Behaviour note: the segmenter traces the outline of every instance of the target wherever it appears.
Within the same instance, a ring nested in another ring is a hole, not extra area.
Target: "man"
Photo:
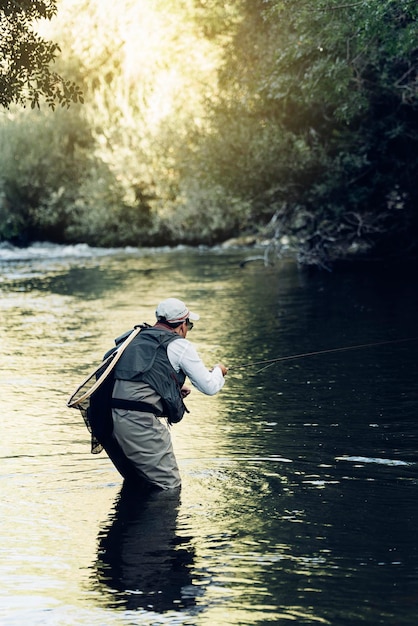
[[[185,408],[182,400],[191,392],[184,384],[186,375],[198,390],[208,395],[215,395],[223,386],[227,368],[220,362],[209,371],[204,365],[192,344],[185,338],[193,326],[193,322],[199,320],[199,315],[190,311],[183,302],[175,298],[169,298],[159,303],[156,312],[157,323],[153,326],[145,327],[127,347],[115,367],[114,373],[115,381],[112,398],[113,435],[125,455],[133,465],[138,476],[150,484],[163,489],[180,487],[181,481],[168,427],[158,418],[165,416],[170,424],[182,418]]]

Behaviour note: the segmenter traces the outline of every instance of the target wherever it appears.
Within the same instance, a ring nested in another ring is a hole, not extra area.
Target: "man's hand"
[[[191,393],[191,389],[189,387],[185,386],[184,385],[181,389],[181,394],[184,399],[186,397]]]
[[[227,367],[224,364],[220,363],[219,363],[214,366],[215,367],[219,367],[221,370],[224,377],[225,377],[228,371]]]

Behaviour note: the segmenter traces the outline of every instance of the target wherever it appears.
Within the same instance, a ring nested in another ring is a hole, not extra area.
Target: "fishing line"
[[[232,366],[228,367],[228,371],[232,370],[261,365],[266,365],[258,371],[261,371],[274,364],[279,362],[298,359],[313,356],[339,352],[379,346],[393,344],[416,341],[418,337],[413,337],[411,338],[407,338],[394,340],[390,340],[343,347],[328,349],[285,356],[270,359]]]

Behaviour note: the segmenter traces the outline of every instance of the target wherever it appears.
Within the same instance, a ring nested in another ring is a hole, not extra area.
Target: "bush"
[[[108,166],[94,154],[95,143],[87,123],[75,107],[69,111],[57,111],[53,114],[36,112],[18,114],[5,120],[0,128],[3,149],[0,155],[0,167],[1,173],[0,238],[22,244],[38,239],[56,242],[71,242],[82,241],[95,245],[136,245],[150,226],[151,221],[147,206],[135,199],[135,206],[131,206],[124,201],[126,190],[118,181]]]
[[[5,119],[0,127],[2,150],[0,155],[1,187],[3,199],[2,212],[5,217],[0,226],[0,238],[13,240],[24,243],[38,237],[59,241],[71,217],[68,213],[68,204],[91,165],[89,153],[92,148],[91,133],[75,108],[70,111],[58,111],[53,115],[34,111],[29,115],[23,113],[12,115]]]

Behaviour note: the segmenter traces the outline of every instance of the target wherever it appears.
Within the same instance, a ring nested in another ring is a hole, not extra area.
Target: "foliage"
[[[208,243],[218,239],[231,230],[229,217],[225,215],[226,227],[222,229],[221,216],[208,219],[207,228],[202,229],[196,219],[190,218],[195,212],[191,205],[191,196],[196,197],[195,190],[185,199],[186,187],[194,185],[182,179],[180,156],[190,143],[189,137],[194,128],[204,123],[205,102],[212,97],[216,84],[216,70],[219,51],[214,42],[215,35],[211,27],[210,41],[202,38],[201,23],[197,24],[192,1],[160,1],[152,4],[125,0],[122,13],[120,6],[96,1],[77,0],[67,7],[62,6],[55,24],[66,52],[66,68],[73,68],[74,75],[86,94],[85,116],[95,142],[95,156],[109,167],[108,189],[117,188],[122,202],[118,209],[93,175],[86,203],[78,203],[73,212],[77,221],[69,231],[73,237],[108,245],[129,242],[144,243],[143,226],[148,225],[147,243],[176,243],[180,241],[200,241]],[[103,197],[104,204],[98,220],[94,219],[95,210],[90,207],[91,198]],[[135,221],[142,223],[141,229],[119,227],[121,220],[125,225],[139,211]],[[206,212],[208,198],[217,194],[205,189],[200,204]]]
[[[256,221],[275,216],[274,236],[294,241],[301,261],[325,265],[334,259],[371,249],[385,254],[403,250],[406,243],[413,245],[418,225],[416,216],[417,192],[413,180],[418,163],[417,92],[417,4],[410,1],[374,0],[345,3],[337,1],[277,0],[263,1],[243,0],[241,7],[243,19],[228,50],[221,78],[224,96],[214,109],[211,144],[216,143],[226,169],[211,168],[213,182],[237,193],[242,181],[242,195],[253,200]],[[237,141],[238,119],[247,132]],[[264,179],[259,168],[264,161],[268,164]]]
[[[37,237],[42,233],[55,240],[54,232],[59,236],[59,225],[65,222],[66,204],[83,176],[87,151],[92,142],[87,128],[82,126],[79,119],[72,116],[65,116],[58,110],[53,119],[39,112],[29,117],[23,114],[16,116],[9,116],[7,122],[3,118],[3,123],[0,128],[3,149],[0,155],[0,166],[3,197],[2,213],[8,213],[8,218],[2,220],[0,233],[2,238],[19,240],[23,242]],[[58,152],[62,158],[55,158]]]
[[[73,82],[64,79],[57,73],[50,70],[50,66],[55,60],[60,49],[58,44],[44,40],[33,29],[35,20],[44,19],[50,20],[56,13],[56,2],[52,0],[22,0],[15,2],[8,0],[0,0],[0,54],[1,58],[0,71],[0,106],[7,108],[13,103],[25,104],[29,100],[32,108],[39,107],[40,98],[44,97],[51,108],[55,108],[56,102],[66,107],[72,102],[82,101],[82,94],[80,88]]]
[[[7,125],[4,121],[0,128],[0,138],[4,148],[0,155],[0,184],[3,198],[0,204],[0,238],[23,244],[39,239],[45,239],[56,242],[75,242],[81,239],[94,245],[138,244],[138,234],[143,232],[145,223],[149,228],[149,219],[144,219],[144,208],[137,201],[135,210],[124,202],[124,189],[117,182],[106,164],[93,155],[94,142],[89,126],[75,107],[70,111],[56,111],[53,116],[39,112],[29,117],[23,114],[12,117]]]
[[[240,233],[258,234],[260,238],[271,238],[280,254],[290,250],[302,263],[329,267],[336,260],[369,255],[417,254],[418,228],[415,176],[418,166],[417,76],[418,72],[418,4],[413,0],[172,0],[108,2],[104,0],[62,0],[58,14],[50,23],[52,39],[60,40],[63,50],[58,69],[84,88],[86,105],[40,116],[36,111],[4,121],[0,128],[5,149],[0,157],[0,210],[2,217],[0,237],[46,237],[64,241],[82,240],[97,245],[158,245],[168,243],[214,243]],[[53,2],[24,4],[53,8]]]

